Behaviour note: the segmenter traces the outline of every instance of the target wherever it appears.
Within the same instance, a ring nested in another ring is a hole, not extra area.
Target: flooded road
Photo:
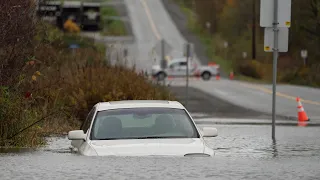
[[[0,164],[1,180],[32,179],[147,179],[319,179],[320,175],[320,128],[316,127],[302,127],[278,126],[276,130],[276,135],[277,139],[276,143],[272,142],[270,126],[228,125],[215,125],[218,129],[219,133],[219,137],[206,139],[209,144],[215,151],[215,157],[209,158],[184,158],[162,157],[148,157],[144,158],[132,157],[86,157],[71,153],[69,150],[70,143],[66,137],[58,138],[50,138],[50,144],[46,147],[35,151],[15,153],[4,153],[0,154]]]

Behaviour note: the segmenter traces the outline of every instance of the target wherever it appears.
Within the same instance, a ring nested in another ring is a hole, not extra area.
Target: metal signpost
[[[189,65],[190,49],[191,49],[190,46],[191,46],[190,43],[187,43],[186,46],[186,105],[185,105],[187,109],[188,105],[188,101],[189,95],[188,95],[189,79]]]
[[[79,45],[77,44],[71,44],[70,43],[69,48],[72,49],[72,54],[75,55],[75,49],[79,48]]]
[[[226,40],[223,45],[225,49],[225,60],[229,59],[228,58],[228,53],[227,49],[229,45],[229,44]]]
[[[260,9],[260,26],[265,27],[264,48],[265,52],[273,52],[273,83],[272,106],[272,139],[275,140],[275,133],[276,101],[276,88],[277,70],[278,52],[288,52],[288,37],[289,31],[288,29],[291,25],[291,0],[261,0]]]
[[[163,39],[161,41],[161,64],[160,62],[161,66],[161,69],[165,69],[167,64],[165,58],[165,43]],[[165,77],[163,80],[163,84],[165,87]]]
[[[247,52],[242,52],[242,56],[244,60],[245,59],[247,58]]]
[[[301,50],[301,57],[303,58],[304,62],[304,67],[306,64],[306,60],[308,56],[308,51],[306,50]]]
[[[129,49],[125,48],[123,50],[123,56],[125,61],[125,65],[127,65],[128,61],[128,50]]]

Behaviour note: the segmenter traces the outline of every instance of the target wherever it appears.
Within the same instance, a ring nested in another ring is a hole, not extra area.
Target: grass
[[[124,24],[123,21],[119,20],[107,20],[104,25],[104,29],[102,30],[101,34],[105,36],[123,36],[127,35],[127,32]]]
[[[193,11],[178,0],[177,1],[177,2],[180,6],[181,9],[187,17],[188,21],[188,28],[195,34],[196,34],[205,47],[206,54],[210,59],[210,61],[219,64],[222,71],[222,74],[229,75],[229,72],[233,72],[237,71],[237,68],[235,62],[233,58],[229,58],[223,57],[226,55],[224,54],[231,55],[234,53],[226,52],[225,48],[221,46],[224,42],[224,40],[218,35],[220,34],[213,35],[209,34],[206,30],[199,25],[196,20]],[[240,73],[236,73],[235,78],[236,80],[252,82],[257,83],[270,83],[272,82],[270,78],[266,79],[259,79],[247,76],[244,75]],[[241,44],[237,46],[243,47],[243,45]],[[242,40],[241,43],[243,43]]]
[[[129,69],[123,66],[110,66],[105,55],[106,47],[95,43],[91,39],[82,37],[76,34],[62,32],[58,29],[41,21],[34,24],[29,20],[21,19],[27,16],[17,16],[7,20],[16,25],[16,31],[6,28],[0,29],[5,34],[12,33],[9,39],[0,38],[0,43],[3,45],[0,50],[0,59],[2,59],[0,69],[1,77],[7,77],[1,79],[0,92],[0,147],[35,147],[46,144],[43,137],[49,134],[59,134],[68,132],[70,130],[79,129],[81,122],[85,119],[88,112],[93,105],[98,102],[104,101],[146,99],[171,100],[176,100],[170,94],[168,90],[155,85],[150,82],[143,76],[136,73],[134,69]],[[68,46],[74,43],[81,46],[73,52]],[[25,0],[15,0],[15,6],[25,2]],[[20,41],[8,41],[19,37]],[[27,34],[23,29],[29,30]]]
[[[184,4],[183,0],[172,0],[180,5],[181,9],[188,19],[188,29],[192,31],[201,41],[204,44],[207,56],[213,61],[220,65],[222,71],[222,75],[226,74],[227,76],[232,70],[235,74],[235,79],[257,83],[272,83],[272,54],[263,52],[263,39],[257,39],[256,44],[256,51],[257,59],[253,60],[249,59],[245,60],[241,57],[242,51],[251,52],[251,33],[248,31],[239,36],[232,38],[236,38],[231,43],[233,44],[228,49],[228,58],[225,57],[226,52],[222,45],[224,40],[221,36],[222,33],[217,32],[215,35],[211,35],[203,28],[199,24],[196,20],[193,11]],[[319,71],[320,67],[319,65],[312,66],[306,69],[297,64],[291,56],[280,56],[278,63],[278,71],[277,84],[287,84],[306,85],[319,88],[320,84],[318,73],[314,73]]]
[[[241,75],[237,76],[235,79],[237,80],[249,82],[260,84],[272,83],[270,81],[257,79],[247,76]]]
[[[188,21],[188,27],[191,31],[197,35],[206,48],[206,50],[205,50],[208,57],[210,58],[211,62],[214,62],[220,65],[222,71],[227,72],[233,71],[232,70],[232,62],[228,61],[221,57],[216,55],[215,50],[214,52],[213,44],[218,44],[217,39],[208,33],[205,33],[203,29],[198,25],[195,18],[194,19],[194,14],[190,8],[185,7],[183,3],[179,3],[180,7],[187,17]],[[219,42],[222,43],[222,42],[223,41]]]
[[[114,8],[110,6],[105,6],[101,8],[101,15],[104,16],[118,16],[118,13],[115,8]]]
[[[114,8],[110,6],[106,6],[101,8],[101,16],[103,20],[102,25],[103,29],[101,33],[102,35],[107,36],[111,35],[114,36],[124,36],[128,34],[125,26],[124,22],[120,20],[110,20],[105,18],[110,17],[118,17],[119,15],[115,8]]]

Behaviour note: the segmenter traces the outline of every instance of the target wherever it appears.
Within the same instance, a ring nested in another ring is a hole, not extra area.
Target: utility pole
[[[194,16],[195,20],[196,19],[197,9],[196,8],[196,4],[195,0],[192,0],[192,5]]]
[[[252,59],[255,60],[256,58],[256,1],[258,0],[252,0]]]

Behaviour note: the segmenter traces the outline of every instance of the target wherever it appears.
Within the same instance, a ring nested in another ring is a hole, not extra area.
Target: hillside
[[[272,53],[268,53],[264,52],[263,47],[264,29],[260,27],[259,23],[260,7],[260,1],[248,0],[187,0],[173,0],[179,4],[188,17],[189,24],[189,28],[200,37],[202,41],[206,46],[207,55],[214,61],[222,65],[222,69],[228,73],[233,70],[239,76],[270,82],[272,78]],[[320,67],[320,63],[319,59],[320,55],[319,47],[320,43],[320,12],[320,1],[314,0],[307,0],[303,1],[297,0],[293,0],[292,7],[292,19],[289,38],[289,53],[280,53],[278,64],[278,82],[316,86],[320,86],[320,77],[319,73]],[[308,57],[305,64],[300,54],[302,49],[308,50]],[[228,42],[228,48],[224,48],[224,42]]]

